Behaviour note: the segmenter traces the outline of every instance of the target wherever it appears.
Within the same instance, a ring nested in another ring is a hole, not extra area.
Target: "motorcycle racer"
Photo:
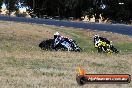
[[[71,52],[73,45],[73,40],[67,37],[65,37],[61,36],[59,32],[55,32],[54,35],[54,47],[53,45],[54,49],[58,44],[60,44],[67,48],[69,52],[70,50]]]

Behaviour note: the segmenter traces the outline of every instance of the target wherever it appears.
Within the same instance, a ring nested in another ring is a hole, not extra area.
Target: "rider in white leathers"
[[[65,47],[69,50],[68,51],[72,50],[72,45],[71,47],[72,43],[72,39],[66,38],[68,37],[65,38],[58,33],[60,32],[56,32],[55,34],[54,32],[54,47],[55,47],[60,43]]]

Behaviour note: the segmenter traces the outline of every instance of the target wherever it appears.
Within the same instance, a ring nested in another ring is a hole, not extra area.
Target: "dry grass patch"
[[[0,84],[1,86],[5,86],[8,88],[33,88],[37,87],[40,88],[44,88],[48,87],[53,88],[68,88],[66,87],[75,88],[79,88],[81,87],[77,85],[75,78],[77,72],[76,70],[79,65],[81,65],[85,68],[87,73],[92,74],[108,74],[113,73],[111,74],[122,73],[131,74],[132,76],[132,67],[130,62],[132,62],[132,58],[131,60],[132,55],[130,54],[126,56],[127,55],[112,55],[96,54],[96,56],[95,58],[95,54],[83,53],[76,53],[56,52],[32,52],[28,53],[20,52],[19,51],[18,56],[16,52],[8,53],[8,55],[4,56],[6,54],[2,52],[0,52],[3,56],[4,57],[0,57],[1,60],[0,65],[1,68],[0,73],[0,79],[1,83]],[[104,88],[108,86],[110,86],[116,88],[128,88],[132,86],[132,84],[125,85],[125,84],[118,85],[114,84],[103,85],[99,84],[90,84],[88,85],[82,86],[82,88],[86,88],[84,87],[91,88]]]
[[[81,65],[85,68],[87,73],[92,74],[105,74],[124,73],[132,75],[132,53],[129,49],[128,53],[124,52],[123,54],[109,54],[111,55],[103,54],[99,54],[95,52],[94,53],[94,48],[92,45],[92,36],[95,34],[99,34],[113,41],[117,44],[119,43],[120,45],[120,41],[125,42],[124,44],[128,47],[127,43],[131,44],[132,40],[131,36],[127,36],[105,32],[101,32],[89,30],[90,29],[86,30],[71,28],[61,27],[49,26],[45,25],[27,24],[23,23],[7,22],[0,21],[0,55],[0,84],[1,88],[81,88],[116,88],[131,88],[132,84],[108,84],[104,85],[100,84],[91,84],[82,86],[78,86],[75,79],[77,71],[76,70],[79,65]],[[44,51],[39,48],[38,45],[42,40],[47,40],[45,39],[53,38],[53,33],[57,31],[59,31],[62,35],[70,37],[76,40],[79,45],[83,48],[86,48],[86,52],[82,52],[78,53],[74,52],[56,52]],[[129,45],[130,50],[131,46]],[[122,50],[124,49],[123,47]]]

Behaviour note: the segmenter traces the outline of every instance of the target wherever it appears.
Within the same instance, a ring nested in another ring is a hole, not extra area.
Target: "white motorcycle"
[[[61,40],[55,39],[54,44],[54,48],[57,49],[55,48],[60,47],[64,49],[62,50],[71,51],[76,51],[77,52],[81,51],[81,48],[78,46],[77,45],[75,42],[76,41],[70,41],[66,38],[65,38]]]
[[[43,41],[39,44],[39,47],[44,50],[54,50],[59,51],[57,50],[67,51],[71,51],[80,52],[81,50],[82,49],[78,46],[77,45],[75,41],[73,41],[70,43],[67,41],[66,41],[65,37],[63,41],[62,41],[55,39],[57,40],[51,39]]]

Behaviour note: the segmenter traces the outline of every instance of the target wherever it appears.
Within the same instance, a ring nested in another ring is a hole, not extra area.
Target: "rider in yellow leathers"
[[[99,52],[103,52],[101,51],[105,52],[110,53],[113,51],[110,49],[111,44],[110,41],[105,38],[101,37],[100,37],[96,34],[94,37],[94,45],[96,49],[97,47],[98,51]]]

